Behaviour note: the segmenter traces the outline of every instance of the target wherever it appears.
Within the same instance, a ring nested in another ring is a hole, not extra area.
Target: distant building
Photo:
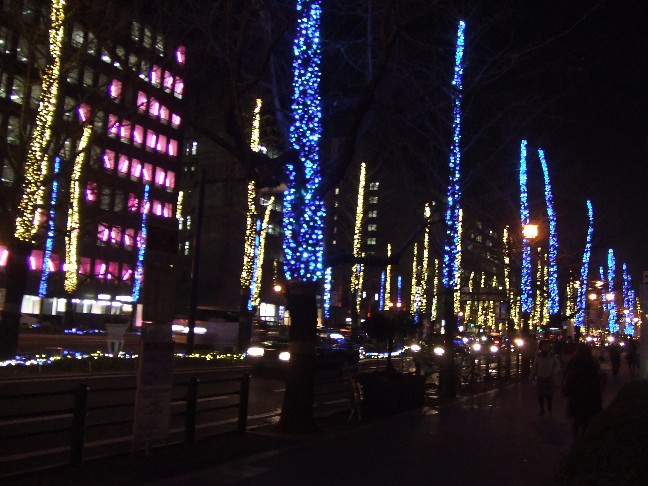
[[[67,308],[67,326],[100,326],[114,314],[129,314],[136,302],[144,319],[163,319],[169,314],[168,299],[172,299],[177,247],[176,189],[183,143],[182,110],[184,91],[183,71],[186,53],[183,46],[161,34],[162,30],[148,23],[147,11],[137,11],[127,3],[87,5],[69,1],[57,14],[65,16],[62,28],[53,31],[53,10],[60,2],[4,0],[0,4],[0,162],[2,166],[2,197],[9,201],[22,181],[24,154],[34,148],[39,109],[41,113],[48,93],[54,100],[51,119],[45,122],[50,132],[42,165],[46,171],[41,179],[43,204],[37,208],[38,227],[33,236],[35,246],[29,257],[28,288],[21,307],[24,314],[41,314],[44,320],[62,320]],[[43,92],[43,73],[54,73],[49,93]],[[8,245],[0,247],[0,269],[6,264]],[[11,236],[5,228],[0,237],[6,243]],[[2,287],[12,284],[3,280]]]

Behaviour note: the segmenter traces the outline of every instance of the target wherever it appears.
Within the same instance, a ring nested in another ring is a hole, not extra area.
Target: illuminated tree
[[[586,317],[585,314],[587,294],[589,279],[589,267],[590,263],[594,218],[592,203],[588,199],[587,203],[588,217],[588,228],[585,247],[583,254],[578,291],[577,302],[577,309],[576,324],[582,327],[588,325],[585,321]]]

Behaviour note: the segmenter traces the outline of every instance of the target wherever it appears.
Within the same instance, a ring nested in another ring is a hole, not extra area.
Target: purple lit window
[[[182,98],[183,93],[184,89],[184,84],[183,80],[179,77],[176,77],[175,82],[174,90],[175,94],[176,97],[181,98]]]
[[[98,240],[105,243],[109,240],[110,232],[109,226],[102,223],[101,222],[98,226],[97,235]]]
[[[175,186],[175,173],[172,171],[167,171],[165,185],[169,190],[173,189]]]
[[[156,215],[161,216],[162,214],[162,203],[159,201],[153,201],[153,213]]]
[[[131,170],[131,179],[137,180],[141,177],[142,167],[140,161],[136,159],[132,159]]]
[[[168,123],[170,117],[170,113],[169,109],[166,106],[162,105],[160,107],[159,114],[161,121],[165,123]]]
[[[144,130],[142,126],[138,125],[136,125],[134,130],[133,133],[133,143],[137,146],[141,146],[143,142],[144,138]]]
[[[150,116],[155,118],[159,116],[160,110],[160,103],[156,99],[152,97],[150,100],[149,109],[149,114]]]
[[[183,46],[179,46],[176,51],[176,60],[178,64],[184,65],[186,61],[186,54],[185,47]]]
[[[87,121],[90,116],[91,112],[91,110],[90,106],[84,103],[79,106],[78,112],[79,118],[82,122],[83,122]]]
[[[110,85],[109,89],[109,93],[112,99],[120,99],[122,91],[122,85],[121,81],[115,80],[113,80]]]
[[[142,177],[144,182],[151,182],[153,177],[153,168],[152,164],[148,163],[145,163],[143,167],[143,173]]]
[[[86,188],[86,201],[91,202],[92,202],[96,201],[98,197],[97,184],[94,182],[88,182]]]
[[[108,273],[106,277],[108,280],[117,279],[118,279],[119,275],[120,275],[119,270],[119,263],[117,262],[109,262],[108,267]]]
[[[128,210],[132,212],[136,212],[138,210],[139,206],[139,201],[137,197],[132,193],[129,193],[128,206]]]
[[[95,276],[100,279],[104,279],[106,275],[106,270],[107,270],[105,261],[100,260],[96,260],[95,263]]]
[[[131,123],[128,121],[124,121],[120,129],[120,133],[121,139],[125,142],[130,142],[131,137],[132,127]]]
[[[138,91],[137,102],[137,108],[139,112],[145,112],[146,110],[147,100],[147,96],[144,92],[140,91]]]
[[[171,117],[171,123],[173,127],[179,127],[181,123],[181,119],[180,115],[174,114],[172,114]]]
[[[168,155],[172,157],[176,157],[178,152],[177,151],[177,147],[178,143],[177,140],[171,139],[169,139],[168,150]]]
[[[122,264],[121,276],[121,280],[125,282],[129,282],[132,278],[133,274],[132,270],[128,264]]]
[[[164,75],[164,86],[165,90],[170,91],[172,91],[174,82],[174,78],[172,74],[165,70]]]
[[[147,130],[146,135],[146,144],[147,148],[151,149],[155,149],[157,144],[157,135],[156,133],[149,130]]]
[[[135,240],[135,230],[131,228],[129,228],[125,230],[124,235],[124,246],[127,248],[131,248],[134,246]]]
[[[42,270],[43,258],[43,251],[39,250],[32,250],[29,259],[29,264],[30,270]]]
[[[159,135],[158,138],[157,146],[156,147],[159,152],[161,152],[166,153],[167,145],[167,137],[164,135]]]
[[[122,236],[122,231],[121,227],[117,226],[115,226],[111,228],[110,237],[110,241],[112,246],[119,246],[121,242]]]
[[[79,274],[82,275],[89,276],[91,272],[91,259],[87,257],[82,257],[80,258],[79,267]]]
[[[118,168],[118,172],[120,175],[124,175],[128,174],[129,166],[129,161],[127,156],[125,155],[120,155],[119,159]]]
[[[7,248],[3,246],[0,246],[0,265],[1,267],[5,267],[8,259],[9,253]]]
[[[114,170],[115,166],[115,152],[108,150],[107,149],[103,156],[104,166],[105,169],[110,171]]]
[[[150,80],[152,84],[156,86],[160,86],[162,81],[162,71],[161,67],[154,65],[150,73]]]
[[[117,116],[112,114],[109,114],[108,130],[108,134],[112,136],[118,136],[119,134],[119,120]]]
[[[166,175],[164,169],[157,167],[155,170],[155,181],[156,185],[160,185],[161,186],[165,184],[165,177]]]
[[[173,204],[171,203],[164,203],[163,216],[168,218],[173,217]]]

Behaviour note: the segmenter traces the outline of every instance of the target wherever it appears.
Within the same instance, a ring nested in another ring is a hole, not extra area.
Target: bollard
[[[80,384],[75,394],[75,398],[73,418],[71,433],[70,458],[70,464],[77,466],[82,465],[85,436],[85,427],[87,412],[87,405],[89,389],[86,384]]]
[[[247,428],[247,420],[249,399],[250,379],[250,373],[245,373],[242,377],[241,381],[240,400],[239,405],[238,428],[238,432],[245,433]]]
[[[194,375],[190,380],[187,386],[186,404],[185,423],[185,444],[193,444],[195,439],[196,417],[198,394],[198,389],[199,379]]]

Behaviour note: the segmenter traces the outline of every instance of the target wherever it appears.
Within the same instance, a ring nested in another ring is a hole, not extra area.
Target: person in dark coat
[[[579,343],[573,357],[566,366],[562,391],[563,395],[567,398],[567,414],[571,418],[574,437],[582,434],[587,428],[591,419],[602,410],[602,400],[600,372],[599,366],[592,354],[591,348],[586,343]]]
[[[612,342],[609,347],[609,352],[610,360],[612,367],[612,372],[614,376],[618,375],[620,367],[621,359],[621,352],[620,345],[616,342]]]
[[[638,360],[639,360],[638,353],[638,348],[637,343],[634,339],[630,339],[628,343],[626,354],[626,359],[629,368],[630,376],[634,376],[637,370]]]

